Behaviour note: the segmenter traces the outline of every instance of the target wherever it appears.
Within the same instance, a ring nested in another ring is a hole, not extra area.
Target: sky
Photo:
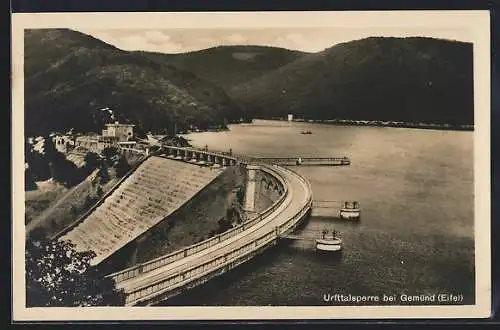
[[[76,30],[90,35],[124,50],[139,50],[166,53],[180,53],[199,50],[222,45],[258,45],[273,46],[307,52],[318,52],[339,43],[360,39],[372,36],[392,36],[397,37],[420,36],[470,42],[471,38],[466,30],[454,29],[428,29],[422,28],[418,29],[377,29],[379,30],[356,28],[343,29],[339,28],[254,28],[237,29],[233,28],[205,29],[198,28],[170,29],[80,29]]]

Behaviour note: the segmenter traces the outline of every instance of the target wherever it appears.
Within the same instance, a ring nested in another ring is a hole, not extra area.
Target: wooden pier
[[[274,158],[262,157],[257,159],[264,162],[272,163],[284,166],[347,166],[351,164],[350,158],[346,157],[286,157]]]
[[[360,216],[360,209],[358,201],[349,201],[327,200],[313,200],[313,209],[312,216],[331,216],[345,220],[359,220]],[[317,209],[328,209],[333,211],[331,212],[328,211],[328,215],[318,214],[313,211]]]
[[[280,235],[280,238],[288,239],[293,240],[308,240],[312,241],[316,239],[315,238],[309,237],[300,236],[298,235],[289,234],[285,235]]]
[[[345,202],[344,201],[336,200],[314,200],[313,203],[313,208],[319,208],[336,209],[340,209]]]

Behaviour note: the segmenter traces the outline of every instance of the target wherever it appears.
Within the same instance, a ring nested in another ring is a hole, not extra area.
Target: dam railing
[[[235,250],[226,253],[213,259],[173,274],[167,277],[158,280],[146,286],[138,288],[126,294],[126,305],[146,305],[151,304],[178,294],[184,288],[190,288],[205,282],[214,277],[225,272],[250,259],[255,255],[263,251],[268,247],[275,244],[280,236],[293,230],[310,210],[312,206],[313,197],[310,192],[306,202],[297,213],[284,223],[247,243]],[[299,174],[285,169],[287,171],[291,172],[303,182],[308,188],[311,193],[309,182]]]
[[[208,151],[208,150],[203,148],[189,147],[179,147],[173,146],[165,145],[161,147],[164,149],[176,150],[180,152],[194,152],[200,154],[224,158],[231,161],[237,162],[238,160],[239,159],[232,154],[233,153]]]
[[[281,205],[288,193],[288,187],[281,175],[270,167],[261,167],[261,170],[265,171],[277,178],[284,190],[280,197],[270,206],[258,215],[225,232],[195,244],[186,247],[168,254],[134,266],[108,275],[106,276],[112,278],[117,283],[121,282],[140,275],[142,273],[150,271],[169,264],[181,259],[187,257],[237,235],[247,229],[258,223],[265,217],[276,210]]]

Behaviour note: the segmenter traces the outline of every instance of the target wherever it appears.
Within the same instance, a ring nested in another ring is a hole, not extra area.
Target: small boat
[[[308,130],[306,131],[301,131],[301,134],[312,134],[312,131]]]
[[[360,216],[360,210],[359,203],[356,201],[346,201],[340,211],[340,218],[348,220],[359,220]]]
[[[332,231],[331,236],[328,236],[328,231],[324,229],[322,234],[323,234],[321,238],[316,239],[316,249],[322,251],[326,251],[333,252],[340,251],[342,248],[342,240],[339,235],[336,231]]]

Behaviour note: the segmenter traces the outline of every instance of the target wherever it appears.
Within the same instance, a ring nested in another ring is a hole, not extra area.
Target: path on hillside
[[[271,231],[276,227],[285,223],[301,211],[307,202],[310,195],[310,191],[307,185],[297,175],[279,167],[275,166],[274,169],[282,175],[288,185],[288,194],[284,201],[278,208],[257,224],[237,235],[218,244],[182,259],[150,271],[146,272],[117,284],[117,288],[123,288],[125,293],[129,293],[152,284],[158,281],[190,268],[204,263],[235,250],[242,246]]]
[[[46,220],[54,210],[67,200],[74,192],[84,184],[89,182],[96,176],[99,169],[95,169],[92,173],[85,178],[85,179],[75,186],[69,189],[64,195],[35,218],[30,221],[26,226],[26,236],[34,229],[42,222]]]

